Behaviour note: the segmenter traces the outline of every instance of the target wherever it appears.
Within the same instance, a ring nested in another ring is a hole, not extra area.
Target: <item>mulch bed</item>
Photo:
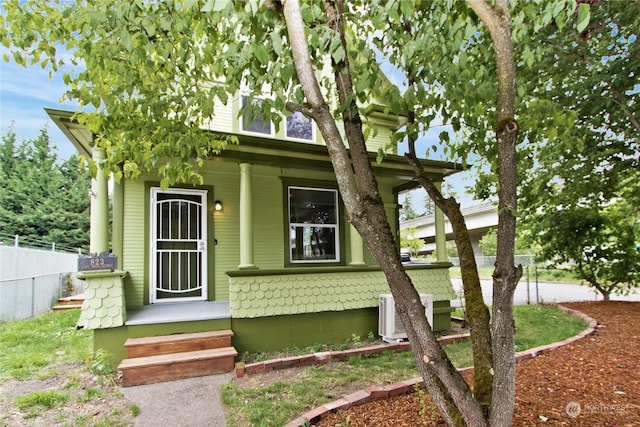
[[[584,426],[623,427],[640,426],[640,302],[608,302],[563,303],[566,307],[580,311],[597,320],[598,327],[594,334],[566,346],[517,363],[516,404],[513,426]],[[322,427],[340,425],[354,427],[377,426],[438,426],[443,424],[442,419],[425,392],[417,392],[374,401],[329,415],[314,425]]]

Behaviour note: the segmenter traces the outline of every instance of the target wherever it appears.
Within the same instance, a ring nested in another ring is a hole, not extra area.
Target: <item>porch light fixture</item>
[[[214,203],[215,211],[221,211],[223,210],[223,206],[221,201],[216,199]]]

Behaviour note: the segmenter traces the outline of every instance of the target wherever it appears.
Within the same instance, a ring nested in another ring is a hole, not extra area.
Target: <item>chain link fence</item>
[[[524,255],[515,255],[515,265],[521,264],[524,268],[535,265],[535,259],[534,255],[530,254]],[[494,256],[476,256],[475,259],[476,259],[477,267],[492,267],[495,265],[496,257]],[[449,260],[454,266],[459,267],[459,259],[457,258],[450,257]]]
[[[0,322],[20,320],[32,317],[49,311],[57,302],[58,298],[74,295],[83,292],[83,282],[76,278],[79,250],[51,243],[19,236],[11,236],[0,232]]]
[[[77,294],[83,292],[83,283],[76,278],[76,272],[70,273],[56,273],[20,278],[0,280],[0,321],[5,322],[26,319],[49,311],[56,303],[59,298]]]

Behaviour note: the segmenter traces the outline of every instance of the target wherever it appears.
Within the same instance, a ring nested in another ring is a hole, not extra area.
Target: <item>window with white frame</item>
[[[338,191],[334,189],[288,186],[289,236],[289,249],[290,263],[334,263],[340,261],[339,232]]]
[[[261,112],[259,111],[262,101],[258,98],[251,99],[247,96],[242,95],[241,98],[243,113],[240,119],[240,129],[244,132],[248,132],[269,135],[273,135],[273,126],[271,122],[265,119]]]
[[[315,132],[314,131],[313,120],[305,116],[300,112],[296,111],[286,118],[285,138],[313,141]]]
[[[259,98],[251,98],[246,95],[241,95],[241,107],[243,112],[240,118],[240,131],[245,132],[271,136],[275,135],[274,127],[272,123],[265,119],[260,109],[263,100]],[[312,119],[305,117],[301,112],[294,112],[285,118],[284,135],[286,139],[294,139],[306,141],[315,141],[315,127]]]

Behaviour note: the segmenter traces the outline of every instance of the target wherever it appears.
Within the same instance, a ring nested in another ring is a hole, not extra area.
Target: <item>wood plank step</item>
[[[233,347],[194,351],[126,359],[121,362],[117,369],[122,373],[122,386],[128,386],[141,385],[194,377],[230,372],[234,369],[237,352]]]
[[[126,341],[125,346],[128,358],[135,358],[192,351],[229,347],[231,346],[231,337],[234,335],[232,330],[222,330],[220,331],[212,331],[193,333],[176,334],[160,336],[137,338],[130,338]]]
[[[57,311],[61,310],[80,309],[82,308],[82,303],[78,304],[70,304],[66,303],[68,304],[59,304],[53,307],[52,309]]]
[[[68,297],[62,297],[58,299],[58,304],[76,304],[80,303],[80,304],[84,301],[85,297],[84,298],[84,293],[80,293],[80,294],[73,295]]]

